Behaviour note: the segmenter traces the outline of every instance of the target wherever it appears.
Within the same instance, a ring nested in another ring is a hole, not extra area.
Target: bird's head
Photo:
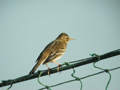
[[[57,38],[57,40],[62,40],[66,42],[71,41],[69,40],[74,40],[74,39],[69,37],[69,35],[65,33],[61,33]]]

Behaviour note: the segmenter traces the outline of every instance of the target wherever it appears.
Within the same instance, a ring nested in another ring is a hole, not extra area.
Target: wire
[[[39,84],[43,86],[48,90],[53,90],[47,85],[43,84],[40,80],[40,78],[43,73],[44,72],[40,72],[39,76],[37,80]]]
[[[76,72],[74,68],[73,69],[73,73],[70,75],[78,81],[80,81],[80,90],[82,90],[83,85],[81,79],[79,77],[75,76],[75,72]]]
[[[97,75],[102,74],[100,73],[105,73],[107,71],[104,70],[102,71],[88,75],[80,78],[81,80],[84,79]],[[50,85],[49,87],[54,87],[64,84],[76,81],[79,81],[75,79],[70,79],[72,80],[69,80],[62,82],[59,83],[54,85]],[[112,71],[120,69],[120,67],[116,67],[114,68],[108,70],[111,71]],[[42,88],[38,90],[43,90],[47,88]]]
[[[100,70],[104,70],[109,76],[109,78],[107,84],[105,88],[105,90],[108,90],[108,87],[110,83],[111,79],[111,72],[110,74],[109,69],[104,69],[100,67],[96,66],[96,64],[97,62],[93,62],[93,67],[99,69]],[[100,56],[98,54],[94,53],[89,55],[93,56],[91,57],[95,57],[98,58],[98,62],[100,59]]]

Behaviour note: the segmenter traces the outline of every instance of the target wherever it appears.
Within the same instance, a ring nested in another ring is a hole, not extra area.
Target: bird
[[[47,45],[39,55],[36,61],[36,64],[35,65],[29,73],[30,74],[34,74],[34,73],[41,64],[45,65],[43,64],[45,64],[48,69],[48,75],[50,72],[49,73],[50,69],[48,65],[49,62],[54,63],[58,65],[57,71],[59,71],[61,65],[57,62],[55,61],[61,58],[64,54],[66,50],[68,42],[71,40],[75,40],[74,39],[69,37],[69,35],[63,32],[58,36],[58,37]]]

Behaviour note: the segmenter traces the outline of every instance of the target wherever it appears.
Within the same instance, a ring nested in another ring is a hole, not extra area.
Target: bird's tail
[[[34,73],[41,63],[41,62],[38,61],[32,69],[29,74],[34,74]]]

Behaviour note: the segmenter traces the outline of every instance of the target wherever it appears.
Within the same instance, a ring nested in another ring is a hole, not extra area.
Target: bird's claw
[[[59,63],[57,70],[58,73],[60,70],[61,65]]]

